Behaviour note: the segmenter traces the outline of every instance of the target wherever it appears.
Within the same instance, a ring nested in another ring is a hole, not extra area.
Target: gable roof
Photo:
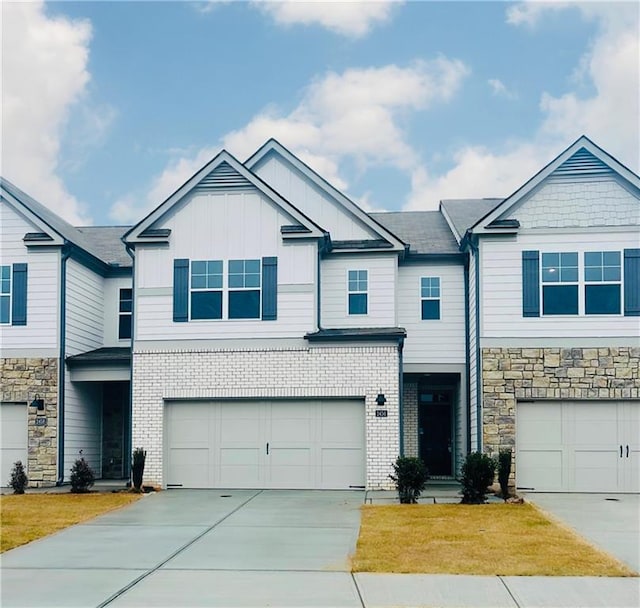
[[[458,245],[443,215],[438,211],[410,211],[406,212],[390,212],[370,213],[371,217],[397,235],[409,246],[408,253],[417,255],[426,254],[455,254],[459,253]]]
[[[39,229],[41,233],[30,233],[28,240],[29,244],[62,246],[67,242],[86,253],[106,271],[110,262],[115,261],[122,267],[131,267],[131,261],[118,237],[114,233],[122,229],[113,227],[103,228],[76,228],[70,224],[5,178],[0,178],[0,183],[3,199],[22,214]]]
[[[640,191],[640,177],[618,161],[584,135],[578,139],[522,186],[492,210],[479,219],[469,230],[477,233],[492,232],[492,228],[504,228],[506,224],[500,219],[505,215],[543,182],[550,178],[564,179],[579,176],[618,175],[636,189]],[[515,222],[511,227],[515,227]]]
[[[221,188],[228,189],[238,189],[255,188],[281,208],[296,221],[295,230],[286,231],[289,236],[324,237],[325,231],[308,217],[280,195],[256,175],[248,169],[226,150],[222,150],[211,160],[163,202],[139,222],[128,230],[122,237],[125,242],[130,243],[151,242],[159,240],[166,240],[168,233],[159,234],[155,231],[150,230],[153,224],[166,215],[185,196],[192,191],[197,191],[204,188],[213,189]]]
[[[391,245],[389,249],[403,252],[406,248],[404,242],[390,230],[376,220],[372,214],[368,214],[342,193],[276,140],[271,138],[243,163],[252,171],[266,158],[272,154],[277,154],[288,162],[328,196],[340,204],[349,214],[353,216]],[[372,243],[378,241],[373,239]]]

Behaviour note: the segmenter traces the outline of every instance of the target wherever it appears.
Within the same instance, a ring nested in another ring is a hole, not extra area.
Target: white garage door
[[[13,465],[18,460],[22,461],[26,472],[27,468],[27,406],[23,403],[0,403],[0,410],[0,486],[8,486]]]
[[[340,400],[313,401],[167,402],[165,414],[166,487],[204,488],[269,488],[342,489],[365,486],[365,435],[364,402]]]
[[[602,401],[542,401],[516,404],[516,483],[518,487],[542,491],[577,492],[640,492],[640,402]]]

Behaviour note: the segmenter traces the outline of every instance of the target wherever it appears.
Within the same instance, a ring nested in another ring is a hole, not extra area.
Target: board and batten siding
[[[84,458],[92,469],[96,478],[100,478],[102,474],[102,382],[71,382],[67,373],[65,380],[65,440],[64,477],[67,481],[70,476],[70,470],[76,459]]]
[[[421,266],[408,265],[400,266],[398,270],[398,291],[397,295],[398,315],[398,325],[406,329],[407,333],[403,353],[404,363],[465,363],[465,331],[464,270],[462,265],[442,264],[426,264]],[[421,277],[440,277],[440,320],[421,320]]]
[[[372,239],[379,238],[375,233],[352,215],[339,203],[327,194],[282,158],[271,155],[254,169],[258,176],[266,182],[275,190],[324,229],[330,233],[333,240],[343,240]]]
[[[524,318],[522,314],[522,250],[538,250],[541,254],[547,252],[578,252],[580,277],[579,302],[584,298],[583,279],[583,266],[584,252],[617,250],[621,252],[626,248],[640,248],[640,231],[636,231],[600,232],[526,233],[509,240],[495,239],[483,239],[481,243],[482,311],[481,338],[508,339],[547,338],[551,339],[579,337],[610,338],[628,337],[638,340],[638,317],[618,315],[556,315]]]
[[[103,344],[104,327],[104,278],[74,260],[70,258],[67,262],[66,289],[66,357],[100,348]]]
[[[27,326],[0,325],[0,343],[3,349],[21,350],[25,352],[24,356],[30,356],[28,351],[35,349],[57,349],[59,341],[58,321],[59,309],[59,274],[60,254],[59,250],[34,248],[29,250],[24,246],[23,238],[26,233],[40,230],[5,202],[0,199],[0,227],[2,232],[0,242],[0,265],[10,265],[17,263],[27,263]]]
[[[136,340],[155,340],[272,337],[297,337],[314,330],[316,321],[316,291],[317,243],[304,241],[284,242],[279,228],[296,222],[256,190],[222,193],[198,193],[191,195],[159,227],[172,229],[169,246],[141,246],[136,249],[135,296],[135,317],[134,328]],[[183,258],[194,260],[223,260],[225,264],[225,286],[227,281],[226,262],[231,259],[259,259],[270,256],[278,256],[277,320],[263,321],[259,319],[227,320],[201,320],[178,323],[173,322],[173,259]]]
[[[132,288],[132,277],[113,277],[104,280],[104,308],[103,345],[107,347],[127,346],[132,342],[128,339],[122,340],[118,339],[119,327],[119,299],[120,289]]]
[[[396,254],[378,255],[361,255],[353,254],[322,259],[321,267],[321,319],[323,328],[374,327],[393,327],[397,326],[396,303],[396,289],[398,268]],[[364,315],[348,315],[348,270],[368,270],[368,313]]]
[[[477,260],[476,253],[470,252],[469,258],[468,289],[469,305],[468,303],[469,317],[469,392],[469,406],[470,410],[469,421],[470,426],[469,430],[471,441],[471,447],[472,451],[480,449],[477,427],[478,420],[477,411],[479,397],[477,388],[479,359],[477,336],[478,323],[477,312],[477,293],[476,284]]]

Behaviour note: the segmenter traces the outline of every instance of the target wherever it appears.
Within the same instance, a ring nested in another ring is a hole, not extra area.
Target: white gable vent
[[[226,162],[222,162],[195,186],[194,190],[199,191],[204,191],[222,189],[244,189],[253,188],[251,182],[241,175]]]
[[[551,177],[556,178],[599,176],[608,176],[614,174],[613,170],[606,164],[584,148],[581,148],[554,171]]]

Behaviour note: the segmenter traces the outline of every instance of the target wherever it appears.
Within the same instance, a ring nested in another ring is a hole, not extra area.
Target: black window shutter
[[[174,259],[174,273],[173,296],[173,322],[188,322],[189,271],[189,259]]]
[[[540,317],[540,292],[539,283],[540,279],[539,260],[539,251],[535,250],[522,251],[522,289],[523,317]]]
[[[640,316],[640,249],[624,249],[624,316]]]
[[[277,320],[277,257],[264,257],[262,260],[262,320]]]
[[[17,326],[23,326],[27,324],[27,263],[17,263],[13,264],[12,283],[13,281],[12,291],[12,305],[11,324]]]

